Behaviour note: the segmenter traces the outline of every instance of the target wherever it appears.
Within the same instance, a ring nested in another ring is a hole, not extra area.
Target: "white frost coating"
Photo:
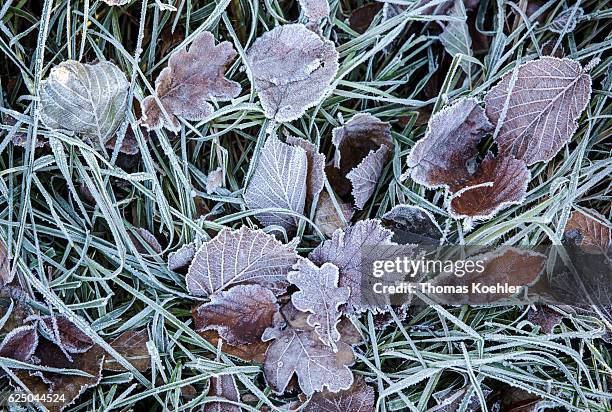
[[[383,145],[377,151],[370,151],[368,155],[353,169],[345,176],[351,181],[352,187],[352,194],[355,201],[355,206],[359,209],[363,208],[375,190],[389,154],[389,150],[387,146]]]
[[[298,0],[299,3],[304,12],[304,15],[311,21],[317,22],[321,20],[330,16],[330,8],[328,0]]]
[[[168,260],[167,265],[169,270],[174,271],[180,268],[189,266],[195,255],[197,249],[195,241],[182,246],[178,249],[168,255]]]
[[[552,22],[547,26],[547,30],[560,34],[573,32],[575,29],[578,21],[581,20],[584,14],[584,10],[580,7],[572,6],[563,12]]]

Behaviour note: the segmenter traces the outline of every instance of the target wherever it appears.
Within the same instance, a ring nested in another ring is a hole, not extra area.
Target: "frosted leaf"
[[[476,412],[481,411],[480,401],[475,391],[473,391],[471,386],[467,386],[460,389],[447,389],[433,394],[433,396],[438,404],[438,405],[428,410],[428,412],[455,412],[462,409],[461,406],[465,404],[465,412]],[[492,390],[483,385],[481,389],[486,400],[491,395]]]
[[[439,40],[447,52],[453,57],[459,54],[461,54],[472,57],[472,42],[468,27],[465,7],[462,0],[455,0],[451,14],[449,15],[463,19],[459,21],[448,21],[443,31],[439,36]],[[467,73],[469,73],[470,67],[470,62],[463,60],[461,64],[462,69]]]
[[[140,150],[138,142],[133,130],[130,125],[126,130],[126,132],[121,145],[118,152],[130,155],[134,155],[138,154]],[[116,145],[117,135],[115,135],[106,142],[105,147],[110,150],[114,150]]]
[[[478,104],[477,100],[472,98],[461,98],[450,106],[432,116],[429,121],[426,134],[412,149],[407,159],[407,164],[410,169],[411,177],[414,181],[429,188],[447,187],[453,190],[461,189],[471,177],[473,165],[478,154],[477,144],[486,134],[493,131],[493,127],[485,115],[484,111]]]
[[[325,18],[329,18],[330,12],[330,8],[328,0],[298,0],[299,3],[304,12],[304,15],[311,21],[317,22]]]
[[[453,195],[450,203],[449,212],[451,216],[457,219],[466,217],[475,220],[486,220],[492,217],[499,211],[510,205],[523,203],[526,196],[528,183],[531,178],[531,174],[524,162],[509,156],[502,155],[495,157],[489,154],[484,160],[472,178],[465,183],[465,187]]]
[[[9,258],[7,249],[5,243],[0,239],[0,289],[12,282],[14,275],[14,271],[11,271]]]
[[[373,388],[366,384],[365,380],[360,376],[356,376],[353,385],[348,389],[335,393],[327,391],[319,392],[315,393],[302,411],[307,412],[375,412],[375,393]]]
[[[297,261],[297,254],[291,246],[283,244],[272,235],[243,226],[238,230],[223,229],[214,239],[203,243],[197,251],[186,276],[187,287],[190,293],[195,296],[207,296],[237,284],[258,284],[274,291],[283,291],[288,284],[286,275]]]
[[[345,176],[351,181],[352,189],[351,193],[355,202],[355,206],[361,210],[375,191],[377,184],[389,155],[389,150],[387,146],[383,145],[377,151],[370,151],[368,155],[353,169]]]
[[[571,138],[577,129],[577,121],[589,101],[591,90],[591,78],[577,61],[566,58],[544,57],[524,64],[518,68],[517,78],[513,88],[509,90],[513,73],[512,71],[503,76],[499,83],[490,90],[485,97],[486,114],[495,125],[502,120],[496,140],[501,152],[507,152],[524,161],[529,165],[552,159]],[[500,119],[507,100],[507,110],[504,119]]]
[[[529,310],[528,315],[528,321],[535,325],[539,326],[542,332],[546,334],[552,333],[554,328],[562,322],[563,317],[560,313],[553,309],[549,308],[545,306],[535,306]]]
[[[233,375],[224,374],[217,377],[210,377],[210,388],[207,397],[220,397],[235,402],[240,402],[240,394],[237,387],[235,379]],[[230,403],[218,401],[215,401],[204,404],[202,408],[202,412],[241,412],[243,409],[236,405]]]
[[[261,340],[261,336],[265,329],[272,326],[274,318],[278,311],[275,295],[269,290],[256,284],[251,285],[237,285],[228,290],[211,296],[211,301],[197,307],[193,311],[195,330],[201,332],[208,330],[216,330],[222,339],[232,345],[244,345],[255,344]]]
[[[128,4],[131,0],[102,0],[102,1],[111,6],[119,6]]]
[[[40,318],[40,325],[47,338],[68,352],[73,354],[78,353],[83,353],[89,350],[94,344],[90,337],[83,332],[72,322],[65,316],[44,316]]]
[[[174,271],[178,269],[186,267],[190,265],[195,255],[197,248],[195,242],[191,242],[182,246],[174,252],[169,253],[168,257],[168,261],[167,265],[169,270]]]
[[[150,368],[151,358],[146,345],[149,340],[148,330],[144,329],[138,330],[127,330],[110,342],[110,346],[121,355],[140,372],[145,372]],[[127,370],[113,358],[109,356],[105,361],[104,366],[105,369],[117,372],[126,372]]]
[[[314,218],[314,222],[324,235],[330,237],[335,230],[344,228],[345,225],[340,218],[337,211],[334,206],[329,194],[325,191],[321,193],[321,194],[318,200]],[[353,213],[353,209],[349,203],[339,201],[340,210],[345,219],[346,222],[350,222]]]
[[[307,319],[308,324],[313,328],[321,341],[335,350],[337,341],[341,338],[337,327],[340,320],[341,313],[339,307],[347,302],[351,291],[348,287],[338,287],[339,276],[337,267],[330,263],[325,263],[319,268],[307,259],[300,259],[294,267],[295,271],[289,272],[288,277],[289,282],[297,286],[300,290],[292,294],[291,299],[293,306],[303,312],[311,313]]]
[[[302,24],[290,24],[277,27],[265,33],[257,39],[247,53],[247,60],[253,75],[254,85],[258,93],[266,117],[281,122],[287,122],[295,120],[302,116],[306,110],[320,103],[328,92],[338,69],[338,55],[333,42],[321,38]]]
[[[606,219],[589,209],[589,214],[577,210],[572,212],[570,218],[567,222],[565,228],[565,233],[577,231],[580,236],[580,240],[578,244],[581,248],[587,252],[602,253],[606,253],[611,245],[611,231],[610,226],[605,224]]]
[[[353,226],[334,232],[332,238],[323,242],[309,254],[309,258],[314,264],[321,265],[328,262],[338,267],[339,271],[339,287],[348,286],[350,290],[350,296],[347,311],[363,311],[371,308],[362,298],[361,286],[362,282],[362,248],[389,245],[395,245],[391,240],[393,232],[383,227],[379,220],[374,219],[360,220]]]
[[[208,174],[206,181],[206,190],[207,194],[213,194],[218,188],[222,187],[224,178],[224,173],[223,169],[219,167]]]
[[[244,199],[248,208],[252,210],[267,208],[280,208],[302,214],[305,206],[308,166],[308,157],[304,149],[281,142],[275,135],[271,135],[267,140],[262,149],[250,181],[244,193]],[[275,225],[281,226],[288,230],[292,230],[297,224],[296,218],[290,215],[277,213],[258,213],[257,217],[264,226]]]
[[[161,254],[162,252],[162,247],[154,235],[146,229],[142,228],[135,228],[133,233],[129,232],[128,234],[137,251],[142,254],[149,254],[150,252],[147,247],[151,249],[154,253]]]
[[[83,64],[76,61],[68,60],[54,67],[47,79],[41,82],[40,93],[40,112],[42,122],[51,129],[58,130],[66,130],[86,136],[94,141],[104,144],[112,137],[117,129],[124,120],[127,110],[127,96],[129,84],[123,72],[114,64],[108,61],[91,64]]]
[[[580,7],[572,6],[564,11],[558,15],[556,19],[550,23],[547,27],[548,30],[559,34],[566,33],[570,33],[574,31],[576,27],[578,21],[581,20],[584,14],[584,10]]]
[[[0,346],[0,357],[8,358],[23,362],[27,362],[34,353],[38,345],[38,333],[35,325],[28,325],[15,328],[5,336]]]
[[[381,217],[383,225],[387,228],[393,230],[394,234],[392,240],[401,244],[413,243],[422,244],[430,244],[435,245],[439,244],[443,234],[434,217],[430,212],[418,206],[404,205],[397,205]]]
[[[202,120],[214,113],[214,107],[208,102],[213,101],[227,101],[238,96],[241,90],[240,84],[225,78],[225,72],[237,55],[231,43],[224,41],[215,46],[215,40],[211,32],[202,32],[196,36],[188,50],[182,49],[172,54],[167,67],[159,75],[155,84],[155,94],[160,101],[170,118],[169,122],[153,96],[148,97],[142,102],[143,109],[142,124],[150,129],[158,129],[165,127],[172,131],[180,131],[180,122],[177,116],[190,120]]]
[[[336,352],[330,347],[323,344],[313,330],[303,330],[287,327],[286,329],[270,328],[265,331],[262,340],[274,340],[266,352],[264,367],[264,375],[268,384],[275,392],[280,393],[284,392],[294,373],[297,375],[298,383],[302,391],[307,395],[311,395],[326,388],[333,393],[350,388],[353,382],[353,374],[349,368],[354,362],[354,355],[352,347],[343,342],[338,342]]]
[[[307,181],[307,185],[306,198],[310,201],[323,190],[325,175],[325,155],[318,152],[314,144],[303,139],[292,136],[287,136],[286,140],[288,144],[304,149],[307,155],[308,166]]]
[[[223,352],[229,355],[237,357],[247,362],[255,362],[260,364],[264,364],[265,353],[270,343],[268,342],[259,342],[243,345],[244,344],[233,345],[229,344],[226,340],[222,339],[216,331],[212,330],[202,331],[197,333],[217,348],[221,341]]]

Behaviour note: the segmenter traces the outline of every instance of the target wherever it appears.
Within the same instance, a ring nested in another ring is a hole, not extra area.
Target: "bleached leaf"
[[[314,331],[310,330],[302,330],[288,327],[284,329],[270,328],[265,331],[262,340],[274,340],[266,352],[264,367],[264,375],[269,386],[276,392],[280,393],[284,392],[292,376],[296,374],[300,388],[307,396],[326,388],[333,393],[350,388],[353,382],[353,374],[349,368],[354,362],[354,354],[351,347],[343,342],[338,342],[336,352],[330,347],[322,343]]]
[[[26,325],[14,329],[5,336],[0,346],[0,357],[8,358],[23,362],[27,362],[34,353],[38,345],[38,333],[35,325]]]
[[[488,154],[470,181],[465,182],[465,187],[454,194],[451,200],[449,210],[450,215],[457,219],[466,217],[475,220],[485,220],[492,217],[499,211],[512,204],[520,204],[524,201],[531,176],[530,172],[525,163],[510,156],[501,155],[496,157]]]
[[[345,176],[351,181],[352,189],[351,193],[355,202],[355,206],[361,210],[375,191],[375,190],[389,154],[389,150],[387,146],[383,145],[377,151],[370,151],[368,155],[353,169]]]
[[[167,265],[169,270],[174,271],[181,268],[186,267],[190,265],[195,255],[197,248],[195,242],[191,242],[182,246],[174,252],[169,253],[168,257],[168,261]]]
[[[0,239],[0,289],[12,282],[14,277],[14,273],[10,267],[10,262],[7,249],[5,243]]]
[[[121,355],[140,372],[145,372],[151,367],[151,358],[146,345],[149,340],[148,330],[144,329],[138,330],[127,330],[110,342],[110,346]],[[110,356],[105,360],[104,367],[105,369],[117,372],[124,372],[128,370]]]
[[[303,139],[292,136],[287,136],[286,140],[288,144],[304,149],[307,155],[308,166],[306,198],[310,201],[323,190],[325,175],[325,155],[318,152],[314,144]]]
[[[256,284],[251,285],[237,285],[226,291],[213,295],[210,302],[201,305],[193,310],[194,323],[196,331],[201,332],[208,330],[216,330],[220,337],[231,345],[247,345],[259,342],[265,329],[272,326],[274,318],[278,311],[278,306],[275,295],[269,290]]]
[[[426,134],[412,149],[407,159],[407,164],[410,169],[411,177],[414,181],[429,188],[447,187],[453,190],[459,190],[471,177],[474,168],[473,164],[478,154],[477,144],[486,134],[493,131],[493,127],[485,115],[484,111],[478,104],[477,100],[473,98],[461,98],[450,106],[432,116],[429,121]]]
[[[305,204],[308,167],[308,158],[304,149],[292,146],[282,142],[272,134],[267,140],[262,149],[251,179],[244,193],[245,203],[249,209],[254,210],[268,208],[282,208],[299,214],[303,213]],[[264,226],[279,225],[291,231],[297,224],[296,218],[287,214],[273,213],[258,213],[257,217]]]
[[[265,33],[257,39],[247,53],[247,60],[253,75],[254,85],[258,93],[266,117],[281,122],[287,122],[295,120],[302,116],[307,109],[320,103],[328,92],[332,81],[338,69],[338,55],[333,42],[323,39],[301,24],[290,24],[277,27]]]
[[[608,251],[611,245],[611,228],[602,222],[606,222],[605,218],[600,216],[595,212],[589,209],[590,215],[579,210],[574,210],[571,215],[565,226],[565,233],[573,231],[577,231],[581,237],[580,241],[578,245],[584,250],[588,252],[600,253],[604,253]]]
[[[129,84],[123,72],[114,64],[108,61],[91,64],[84,64],[68,59],[53,68],[48,78],[41,82],[40,95],[41,119],[46,126],[55,130],[66,130],[86,136],[96,142],[104,144],[111,138],[125,118],[127,107],[127,96]]]
[[[391,240],[393,232],[383,227],[379,220],[374,219],[360,220],[353,226],[334,232],[332,238],[323,242],[309,254],[309,259],[315,264],[322,265],[328,262],[334,264],[339,269],[339,287],[349,286],[350,290],[350,296],[347,311],[363,311],[368,309],[369,305],[363,300],[361,288],[362,280],[362,248],[371,248],[376,246],[395,245]]]
[[[465,7],[462,0],[455,0],[450,15],[461,19],[462,20],[448,21],[443,31],[439,36],[439,39],[447,52],[453,57],[459,54],[461,54],[472,57],[472,42],[468,27]],[[470,70],[470,62],[463,60],[460,65],[467,74]]]
[[[516,81],[513,88],[509,90],[513,73],[512,71],[503,76],[499,83],[490,90],[485,97],[486,114],[495,125],[502,120],[496,140],[501,152],[507,152],[524,161],[529,165],[552,159],[571,138],[577,129],[577,121],[589,101],[591,90],[591,78],[578,62],[567,58],[561,59],[550,57],[544,57],[524,64],[518,68]],[[507,102],[507,111],[503,120],[501,116]]]
[[[282,244],[272,235],[243,226],[238,230],[223,229],[215,238],[202,244],[196,253],[186,276],[187,287],[190,293],[195,296],[208,296],[237,284],[258,284],[274,291],[284,290],[288,284],[286,276],[297,260],[297,254],[291,246]]]
[[[438,245],[443,235],[442,231],[432,214],[421,207],[408,205],[397,205],[381,217],[383,225],[394,232],[393,241],[402,244],[413,243]]]
[[[324,235],[330,237],[335,230],[344,228],[346,226],[343,222],[334,206],[330,196],[325,190],[319,197],[314,218],[314,222]],[[354,212],[350,204],[345,202],[339,201],[340,212],[344,217],[346,222],[349,222]]]
[[[581,7],[573,6],[567,9],[557,16],[547,27],[548,30],[559,34],[564,33],[570,33],[574,31],[576,27],[578,21],[584,16],[584,11]]]
[[[89,336],[82,331],[71,321],[65,316],[43,316],[39,318],[41,327],[47,336],[46,337],[69,353],[75,354],[78,353],[84,353],[94,346],[94,343]]]
[[[328,0],[298,0],[300,6],[303,10],[306,17],[311,21],[317,22],[325,18],[329,18],[330,12],[330,8]]]
[[[356,375],[353,385],[348,389],[335,393],[327,391],[318,392],[313,395],[307,405],[301,410],[304,412],[375,412],[375,396],[374,389],[366,383],[362,377]]]
[[[208,174],[206,181],[206,190],[207,194],[211,194],[215,192],[219,188],[223,185],[224,173],[223,169],[219,167]]]
[[[208,397],[220,397],[235,402],[240,402],[240,394],[238,390],[234,376],[227,374],[216,377],[210,377],[210,388],[208,393]],[[202,412],[240,412],[243,410],[238,406],[227,402],[215,401],[216,402],[205,403],[202,409]]]
[[[208,102],[213,101],[227,101],[238,96],[241,90],[240,84],[225,78],[225,72],[237,55],[231,43],[224,41],[215,46],[215,40],[211,32],[202,32],[196,36],[188,50],[182,49],[172,54],[167,67],[158,76],[155,86],[155,96],[149,96],[142,102],[143,110],[142,124],[150,129],[158,129],[164,127],[172,131],[180,131],[180,122],[177,116],[190,120],[202,120],[214,113],[214,107]],[[156,96],[169,116],[169,122],[154,97]]]
[[[311,313],[307,319],[308,324],[313,327],[322,342],[335,350],[337,341],[341,338],[337,327],[341,314],[339,308],[348,301],[351,290],[347,287],[338,287],[339,276],[337,267],[330,263],[325,263],[319,268],[307,259],[300,259],[294,267],[294,271],[288,273],[288,281],[297,286],[300,290],[292,294],[291,299],[294,306],[301,311]]]

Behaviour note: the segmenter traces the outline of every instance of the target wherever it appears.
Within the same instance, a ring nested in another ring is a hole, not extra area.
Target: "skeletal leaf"
[[[361,267],[362,263],[362,248],[371,248],[376,246],[395,245],[391,240],[393,232],[383,227],[379,220],[371,219],[358,221],[355,225],[342,230],[336,230],[330,240],[326,240],[310,253],[309,258],[315,264],[322,265],[328,262],[334,264],[339,269],[339,280],[338,285],[341,287],[348,286],[350,290],[347,312],[368,310],[369,305],[364,302],[361,289],[362,279]]]
[[[40,324],[47,338],[68,352],[73,354],[78,353],[83,353],[89,350],[94,344],[90,337],[83,332],[71,321],[65,316],[44,316],[40,318]]]
[[[178,269],[186,267],[190,265],[195,255],[197,248],[195,242],[191,242],[182,246],[178,249],[168,255],[168,269],[174,271]]]
[[[559,34],[566,33],[570,33],[574,31],[576,27],[578,21],[582,18],[584,14],[584,10],[580,7],[572,6],[567,9],[561,13],[558,17],[547,26],[548,30]]]
[[[220,397],[235,402],[240,402],[240,394],[238,390],[234,376],[226,374],[210,378],[210,388],[208,394],[209,397]],[[218,401],[207,403],[202,407],[202,412],[241,412],[242,409],[238,406],[230,403]]]
[[[318,152],[314,144],[303,139],[292,136],[287,136],[286,140],[288,144],[303,148],[307,155],[308,166],[306,198],[310,201],[323,190],[325,174],[325,155]]]
[[[459,54],[471,57],[472,55],[472,42],[467,23],[466,11],[463,0],[454,0],[454,3],[452,11],[449,15],[463,19],[458,21],[449,21],[440,35],[439,39],[447,52],[453,57]],[[462,69],[468,74],[470,70],[470,62],[463,60],[461,64]]]
[[[563,318],[563,316],[558,312],[552,309],[545,306],[538,306],[534,309],[530,309],[528,313],[528,321],[540,327],[543,332],[547,334],[552,333],[554,327],[560,324]]]
[[[247,60],[253,75],[255,89],[257,90],[266,117],[281,122],[287,122],[295,120],[302,116],[307,109],[320,103],[328,92],[338,69],[338,55],[333,42],[321,38],[302,24],[290,24],[277,27],[263,34],[248,51]]]
[[[353,385],[348,389],[335,393],[327,391],[319,392],[315,393],[302,411],[307,412],[375,412],[375,392],[371,386],[367,385],[363,378],[356,376]]]
[[[138,370],[145,373],[150,367],[151,358],[146,345],[149,339],[148,331],[144,328],[139,330],[127,330],[110,342],[110,346],[114,349]],[[127,371],[123,366],[110,356],[108,356],[103,364],[105,369],[117,372],[123,372]]]
[[[207,296],[237,284],[258,284],[274,291],[283,291],[287,285],[286,275],[291,269],[297,260],[297,254],[291,246],[282,244],[272,235],[243,226],[238,230],[223,229],[214,239],[203,243],[196,253],[186,276],[187,287],[190,293],[195,296]]]
[[[330,8],[328,0],[298,0],[300,6],[303,10],[306,17],[311,21],[316,22],[329,17],[330,13]]]
[[[421,207],[408,205],[397,205],[388,212],[383,215],[381,219],[384,226],[394,231],[393,241],[402,244],[414,243],[421,244],[430,244],[435,245],[439,244],[443,234],[434,217],[431,213]]]
[[[453,190],[458,190],[464,186],[474,172],[474,165],[478,152],[477,144],[485,135],[494,129],[485,115],[484,111],[478,104],[477,100],[472,98],[461,98],[450,106],[432,116],[429,121],[426,134],[412,149],[407,159],[407,163],[413,180],[429,188],[447,187]]]
[[[245,203],[249,209],[254,210],[266,208],[280,208],[302,214],[304,210],[307,189],[308,157],[304,149],[281,142],[276,136],[272,135],[267,140],[263,147],[252,176],[244,194]],[[277,213],[260,213],[256,216],[264,226],[279,225],[291,231],[297,224],[296,218],[289,215]]]
[[[219,167],[208,174],[206,181],[206,190],[207,194],[213,194],[217,189],[223,185],[224,173],[223,168]]]
[[[11,283],[14,277],[14,273],[15,272],[11,271],[9,258],[8,251],[4,242],[0,239],[0,289],[7,285]]]
[[[335,208],[329,194],[325,191],[320,194],[315,213],[314,221],[324,235],[330,237],[335,230],[344,228],[345,225],[339,216],[338,212]],[[344,217],[345,221],[349,222],[354,212],[350,204],[345,202],[339,201],[340,211]]]
[[[495,157],[489,154],[484,160],[473,177],[465,183],[465,187],[453,195],[450,204],[449,212],[451,216],[457,219],[465,217],[477,220],[485,220],[493,217],[496,213],[509,205],[520,204],[524,201],[531,175],[525,163],[510,156],[502,155]]]
[[[589,210],[590,214],[585,213],[579,210],[574,210],[571,215],[565,226],[565,233],[576,231],[581,237],[579,245],[584,251],[598,253],[607,252],[611,245],[611,231],[610,227],[601,222],[607,222],[603,217],[598,216],[596,212]]]
[[[291,295],[291,300],[294,306],[301,311],[311,313],[307,319],[308,324],[313,327],[322,342],[336,350],[336,342],[341,338],[337,326],[340,320],[341,313],[339,307],[347,302],[351,291],[348,287],[338,287],[339,276],[337,267],[330,263],[325,263],[319,268],[307,259],[300,259],[294,267],[295,271],[289,272],[287,280],[301,289]]]
[[[269,386],[276,392],[280,393],[284,392],[292,376],[296,374],[300,388],[307,396],[326,388],[333,393],[350,388],[353,382],[353,374],[349,368],[354,362],[354,354],[351,347],[343,342],[337,342],[337,351],[322,343],[314,331],[310,330],[302,330],[288,327],[284,329],[274,328],[268,328],[262,337],[263,341],[274,340],[266,352],[264,367],[264,375]]]
[[[571,138],[577,129],[577,120],[588,103],[591,91],[591,79],[579,63],[567,58],[559,59],[548,56],[524,64],[518,68],[515,85],[511,88],[512,72],[505,74],[498,84],[491,89],[485,97],[486,113],[494,124],[503,121],[498,127],[499,131],[496,141],[502,151],[507,152],[524,161],[529,165],[552,159]],[[505,111],[505,118],[501,118]]]
[[[251,285],[237,285],[228,290],[212,296],[210,302],[201,305],[193,310],[193,314],[196,331],[201,332],[208,330],[216,330],[220,337],[231,345],[247,345],[259,342],[265,329],[272,326],[275,316],[278,312],[278,307],[274,293],[258,284]]]
[[[368,155],[353,169],[345,176],[351,181],[352,189],[351,193],[355,202],[355,206],[361,210],[375,191],[375,190],[389,154],[389,150],[387,146],[383,145],[377,151],[370,151]]]
[[[40,94],[41,119],[47,127],[57,130],[66,130],[86,136],[96,142],[105,143],[112,137],[119,126],[124,120],[127,109],[127,95],[129,84],[123,72],[115,65],[108,61],[91,64],[83,64],[76,61],[68,60],[54,67],[47,79],[41,82]]]
[[[38,345],[38,333],[35,325],[26,325],[14,329],[5,336],[0,346],[0,357],[10,358],[18,361],[27,362],[34,353]]]
[[[202,120],[214,113],[214,107],[208,102],[213,101],[227,101],[238,96],[241,90],[241,85],[225,78],[225,72],[236,56],[231,43],[224,41],[215,46],[215,40],[211,32],[203,32],[196,36],[188,50],[182,49],[176,52],[170,57],[168,65],[159,75],[156,81],[155,95],[147,97],[143,102],[143,111],[142,124],[150,129],[158,129],[164,127],[172,131],[180,131],[180,122],[177,116],[190,120]],[[169,117],[169,122],[155,98],[158,98]]]

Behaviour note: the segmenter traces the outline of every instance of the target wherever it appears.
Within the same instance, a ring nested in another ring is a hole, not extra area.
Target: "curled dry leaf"
[[[201,305],[193,310],[193,314],[196,332],[202,332],[208,330],[216,330],[222,339],[232,345],[246,345],[258,343],[264,331],[272,325],[279,308],[274,293],[258,284],[251,285],[237,285],[226,291],[213,295],[210,302]]]
[[[533,308],[529,310],[528,315],[528,320],[535,325],[539,326],[544,333],[550,334],[557,325],[561,324],[563,317],[560,313],[552,309],[545,306],[537,306],[535,309]]]
[[[291,246],[283,244],[273,236],[266,233],[243,226],[238,230],[223,229],[214,239],[203,243],[195,255],[187,274],[186,281],[189,292],[195,296],[208,296],[237,284],[258,284],[274,291],[282,291],[288,286],[286,275],[296,262],[298,257],[295,251]]]
[[[327,389],[332,392],[350,388],[353,382],[353,374],[349,368],[354,362],[354,354],[351,347],[342,341],[338,342],[336,351],[322,343],[314,331],[310,330],[302,330],[289,327],[282,330],[276,327],[267,329],[262,337],[264,341],[273,340],[266,353],[264,367],[264,375],[269,386],[276,392],[280,393],[284,392],[293,374],[297,375],[299,386],[306,395],[311,395],[315,392]]]
[[[277,27],[259,37],[247,52],[247,60],[253,75],[255,89],[257,90],[266,117],[281,122],[293,121],[302,116],[307,109],[320,103],[328,92],[332,81],[338,69],[338,55],[333,42],[321,38],[302,24],[291,24]]]
[[[341,313],[339,307],[347,303],[351,290],[347,287],[338,287],[339,276],[337,267],[331,263],[325,263],[319,268],[307,259],[300,259],[294,267],[295,271],[289,272],[288,280],[300,289],[291,296],[292,305],[301,311],[311,313],[307,319],[308,325],[314,328],[315,332],[323,343],[336,350],[336,344],[340,339],[340,334],[337,327],[340,320]]]
[[[7,285],[11,283],[14,277],[14,273],[10,267],[10,262],[6,245],[1,239],[0,241],[0,289]]]
[[[127,330],[110,342],[110,346],[114,349],[121,355],[140,372],[146,372],[150,367],[151,358],[146,345],[149,339],[148,331],[144,328],[139,330]],[[109,355],[104,362],[104,369],[119,372],[125,372],[128,370]]]
[[[502,120],[496,140],[501,152],[507,152],[524,161],[529,165],[552,159],[571,138],[577,129],[577,120],[587,105],[591,91],[591,78],[578,62],[567,58],[561,59],[550,57],[544,57],[524,64],[517,69],[515,85],[511,87],[513,72],[505,74],[498,84],[492,88],[485,97],[486,114],[495,125]]]
[[[169,270],[174,271],[186,267],[190,265],[195,255],[197,248],[195,242],[191,242],[182,246],[174,252],[169,253],[167,265]]]
[[[397,205],[381,217],[382,223],[385,227],[392,230],[394,234],[392,240],[397,243],[402,244],[415,243],[419,244],[438,245],[443,234],[434,217],[430,212],[418,206],[404,205]]]
[[[321,194],[318,200],[314,218],[314,222],[324,235],[330,237],[335,230],[344,228],[346,225],[341,219],[339,213],[336,209],[329,194],[325,191],[321,193]],[[340,212],[344,216],[344,220],[349,223],[354,213],[353,209],[349,203],[338,201]]]
[[[375,395],[374,390],[371,386],[367,385],[364,379],[359,376],[356,376],[353,385],[348,389],[335,393],[327,391],[319,392],[315,393],[302,411],[307,412],[375,412]]]
[[[94,346],[94,343],[89,336],[83,332],[65,316],[44,316],[40,318],[40,324],[47,338],[68,352],[73,354],[78,353],[84,353]]]
[[[584,14],[584,10],[576,5],[568,8],[565,11],[558,15],[556,19],[551,22],[547,27],[548,30],[559,34],[566,33],[570,33],[574,31],[576,27],[578,21],[582,18]]]
[[[177,115],[189,120],[202,120],[214,113],[214,107],[208,102],[213,101],[227,101],[238,96],[241,90],[240,84],[225,78],[225,72],[237,55],[230,42],[224,41],[215,46],[215,40],[211,32],[202,32],[196,36],[188,50],[182,49],[172,54],[169,60],[168,67],[161,72],[156,80],[155,95],[147,97],[143,102],[143,111],[142,124],[150,129],[158,129],[164,127],[172,131],[180,131],[180,122]],[[155,98],[157,97],[169,117],[169,121]]]
[[[565,226],[565,233],[576,231],[580,236],[580,240],[578,244],[582,249],[588,252],[598,253],[607,252],[611,245],[611,231],[610,227],[602,223],[606,221],[602,216],[597,216],[596,212],[589,210],[590,215],[578,210],[574,210],[571,215]]]
[[[298,147],[301,147],[306,152],[308,165],[306,196],[307,200],[312,201],[312,199],[322,191],[324,186],[325,172],[325,156],[318,152],[315,145],[303,139],[292,136],[287,136],[286,140],[288,144]]]
[[[244,200],[249,209],[254,210],[268,208],[280,208],[302,214],[304,210],[307,189],[308,157],[304,149],[281,142],[275,135],[271,135],[264,145],[254,170],[253,175],[244,193]],[[256,215],[264,226],[279,225],[291,231],[297,224],[296,218],[290,215],[277,213],[260,213]]]
[[[48,78],[41,82],[40,95],[41,119],[45,125],[51,129],[60,130],[66,130],[83,135],[103,145],[112,137],[117,129],[124,120],[127,109],[127,96],[129,84],[123,72],[115,65],[109,61],[90,64],[84,64],[70,60],[61,63],[53,68]]]
[[[333,264],[339,269],[339,280],[338,284],[341,288],[347,285],[350,289],[350,296],[347,309],[348,312],[368,310],[369,306],[363,299],[361,290],[362,278],[362,249],[395,244],[391,240],[393,232],[384,228],[379,220],[374,219],[360,220],[353,226],[334,232],[332,238],[323,242],[309,254],[309,259],[315,264],[322,265],[328,262]]]
[[[330,8],[328,0],[298,0],[299,3],[304,12],[304,15],[311,21],[317,22],[325,18],[329,18],[330,14]]]
[[[235,402],[240,402],[240,394],[238,390],[234,376],[228,374],[210,378],[210,388],[208,393],[208,397],[220,397]],[[215,401],[213,402],[207,403],[202,407],[202,412],[241,412],[242,410],[239,406],[227,402]]]
[[[352,189],[351,193],[355,202],[355,206],[361,210],[375,191],[377,184],[389,155],[389,151],[388,147],[383,145],[377,151],[370,151],[368,155],[353,169],[345,176],[351,183]]]
[[[5,336],[0,346],[0,357],[8,358],[23,362],[28,361],[35,351],[38,345],[38,333],[35,325],[26,325],[14,329]]]

